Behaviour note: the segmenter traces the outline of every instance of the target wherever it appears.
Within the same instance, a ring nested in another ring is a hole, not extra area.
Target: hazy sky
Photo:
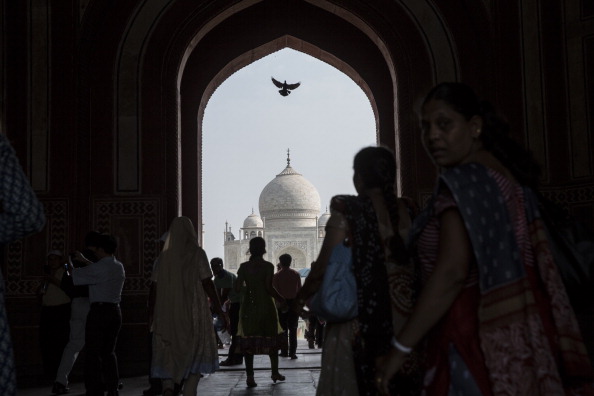
[[[240,70],[228,78],[212,95],[205,110],[203,122],[203,199],[204,247],[209,258],[223,255],[223,235],[226,220],[237,239],[245,218],[253,211],[259,215],[258,205],[260,193],[269,182],[286,167],[287,149],[290,149],[291,165],[317,188],[321,199],[321,213],[325,212],[332,196],[339,194],[355,194],[352,184],[352,160],[355,153],[363,147],[377,144],[375,122],[369,99],[351,79],[333,67],[310,56],[287,48],[272,54]],[[271,76],[282,82],[292,83],[301,82],[301,86],[286,97],[281,96],[271,81]]]

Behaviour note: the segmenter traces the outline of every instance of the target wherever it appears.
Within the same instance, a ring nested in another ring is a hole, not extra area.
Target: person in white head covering
[[[151,278],[151,284],[149,290],[149,294],[147,303],[149,336],[149,341],[148,345],[149,349],[149,368],[148,372],[149,388],[143,390],[143,396],[154,396],[162,394],[162,382],[161,378],[154,378],[151,373],[153,329],[153,318],[156,295],[156,276],[160,255],[154,260]],[[160,238],[155,240],[159,253],[162,249],[169,233],[167,231],[162,234]]]
[[[153,353],[151,373],[154,378],[163,378],[163,395],[170,396],[174,394],[174,384],[180,384],[184,381],[184,396],[194,396],[201,373],[213,373],[219,368],[218,352],[209,303],[210,298],[214,311],[228,323],[222,309],[212,281],[212,274],[206,254],[197,241],[197,234],[190,219],[186,217],[177,217],[172,221],[156,270],[156,298],[153,319]]]

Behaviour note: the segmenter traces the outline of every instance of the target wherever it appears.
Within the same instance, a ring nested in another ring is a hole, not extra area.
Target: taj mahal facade
[[[263,237],[266,242],[267,252],[264,258],[272,263],[276,264],[280,255],[289,253],[293,259],[291,266],[297,270],[311,267],[311,263],[317,258],[325,233],[325,226],[330,216],[328,211],[321,213],[320,196],[315,186],[290,166],[290,159],[288,156],[286,168],[264,187],[259,198],[259,215],[252,212],[244,221],[237,238],[226,224],[224,235],[224,260],[226,269],[235,273],[241,263],[249,260],[249,240],[257,236]]]

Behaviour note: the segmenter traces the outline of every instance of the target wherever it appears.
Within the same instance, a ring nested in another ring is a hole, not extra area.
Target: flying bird
[[[300,82],[293,84],[287,84],[285,79],[284,83],[283,84],[272,77],[271,76],[272,81],[276,87],[281,88],[278,92],[283,96],[287,96],[291,93],[291,89],[292,91],[300,86]]]

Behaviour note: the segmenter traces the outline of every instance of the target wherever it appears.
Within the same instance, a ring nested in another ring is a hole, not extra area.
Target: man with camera
[[[119,376],[115,351],[116,344],[122,321],[120,306],[121,294],[125,278],[125,272],[122,263],[117,260],[114,255],[117,245],[116,239],[112,235],[106,234],[101,234],[86,246],[99,261],[93,263],[79,252],[75,253],[75,260],[86,262],[88,266],[77,268],[71,267],[74,285],[89,285],[89,299],[91,307],[87,317],[85,336],[86,353],[84,374],[85,380],[86,396],[104,396],[104,384],[107,389],[107,396],[118,396]]]

